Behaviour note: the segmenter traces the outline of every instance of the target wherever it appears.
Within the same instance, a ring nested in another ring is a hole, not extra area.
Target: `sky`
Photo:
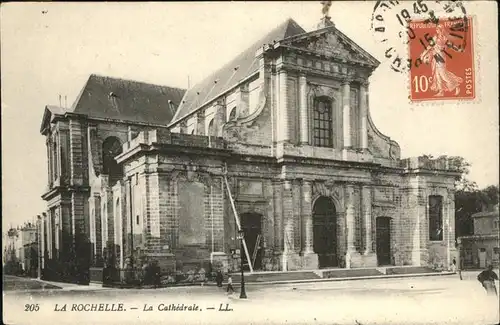
[[[71,105],[91,73],[184,88],[188,86],[188,76],[192,85],[224,64],[276,26],[291,17],[307,31],[314,30],[321,16],[321,3],[317,2],[285,2],[119,3],[9,3],[1,5],[1,81],[2,147],[2,227],[17,225],[32,219],[47,208],[41,197],[47,182],[47,165],[45,139],[39,132],[44,107],[48,104],[59,105],[59,95],[67,98],[67,106]],[[498,43],[496,6],[494,2],[466,2],[467,12],[475,16],[475,47],[478,99],[472,102],[412,104],[408,101],[408,76],[391,70],[390,63],[384,56],[387,46],[378,39],[370,28],[374,2],[343,2],[333,2],[330,14],[338,29],[382,62],[370,79],[370,110],[373,121],[379,130],[399,143],[403,157],[416,156],[424,154],[462,156],[472,164],[469,178],[482,187],[498,183],[498,64],[497,49]]]

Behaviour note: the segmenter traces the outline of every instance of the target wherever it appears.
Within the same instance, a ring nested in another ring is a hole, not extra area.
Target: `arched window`
[[[313,116],[313,145],[320,147],[332,147],[333,143],[332,128],[332,102],[329,98],[325,97],[319,97],[314,99]]]
[[[232,121],[236,119],[236,106],[235,108],[234,106],[230,112],[228,121]]]
[[[436,195],[432,195],[428,197],[429,201],[429,207],[428,205],[429,211],[428,210],[429,218],[429,240],[434,241],[443,241],[443,225],[442,210],[443,206],[442,201],[442,196]]]
[[[118,155],[122,153],[122,146],[119,140],[115,137],[108,137],[103,143],[102,147],[103,153],[103,174],[109,175],[110,183],[117,180],[121,178],[123,173],[122,169],[119,165],[114,158]]]
[[[191,132],[191,135],[195,135],[195,130],[194,128]]]
[[[215,130],[214,123],[214,119],[212,119],[209,123],[207,131],[207,135],[210,136],[215,136]]]

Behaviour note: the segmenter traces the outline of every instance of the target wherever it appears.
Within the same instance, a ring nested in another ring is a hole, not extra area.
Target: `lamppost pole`
[[[243,252],[244,246],[243,248],[244,233],[241,229],[239,232],[240,246],[240,260],[241,282],[240,299],[246,299],[247,297],[245,287],[244,273],[243,266],[244,268],[243,257]]]

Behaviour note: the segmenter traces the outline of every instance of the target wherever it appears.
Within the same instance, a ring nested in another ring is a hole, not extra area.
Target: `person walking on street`
[[[228,275],[227,288],[227,293],[230,294],[234,293],[234,289],[232,285],[232,278],[231,274]]]
[[[216,282],[218,287],[222,287],[223,278],[223,274],[222,274],[221,270],[218,270],[216,274]]]
[[[498,276],[493,270],[493,266],[489,264],[488,268],[480,273],[477,278],[478,280],[482,285],[485,289],[488,295],[497,295],[497,291],[495,283],[495,280],[498,280]]]

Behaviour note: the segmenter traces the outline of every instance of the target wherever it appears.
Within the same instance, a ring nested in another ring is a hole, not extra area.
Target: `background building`
[[[474,223],[474,235],[460,237],[459,240],[461,249],[460,256],[463,261],[463,266],[466,268],[484,268],[489,265],[497,267],[499,266],[500,245],[499,232],[499,224],[500,220],[499,215],[498,204],[494,206],[484,206],[483,211],[473,214],[471,217]]]

